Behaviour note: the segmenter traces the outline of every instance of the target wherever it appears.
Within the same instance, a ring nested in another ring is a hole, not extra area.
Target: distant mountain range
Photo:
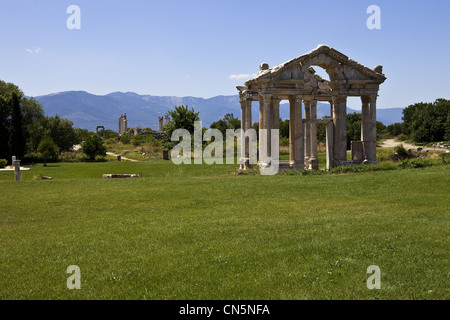
[[[103,126],[107,129],[118,131],[118,117],[126,112],[129,128],[136,127],[158,129],[158,117],[164,115],[169,110],[178,105],[186,105],[198,112],[204,127],[209,127],[211,123],[220,119],[227,113],[233,113],[235,117],[240,118],[240,104],[238,95],[228,96],[218,96],[207,99],[192,97],[159,96],[141,95],[131,92],[116,92],[101,96],[82,91],[69,91],[34,97],[43,107],[46,115],[53,116],[57,114],[61,117],[73,121],[75,127],[96,131],[96,126]],[[377,120],[382,122],[386,125],[401,121],[403,108],[393,108],[391,109],[377,109]],[[319,118],[330,114],[330,107],[328,103],[318,103],[317,113]],[[289,119],[289,108],[287,103],[281,103],[280,108],[280,118]],[[253,108],[252,118],[254,122],[259,121],[258,108]],[[348,108],[347,113],[357,112],[355,110]]]

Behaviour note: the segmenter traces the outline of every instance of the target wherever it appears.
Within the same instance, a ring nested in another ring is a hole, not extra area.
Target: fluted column
[[[289,99],[290,105],[289,138],[289,151],[290,155],[289,159],[290,165],[294,170],[300,170],[304,169],[304,135],[302,117],[302,98],[299,94],[298,96],[291,96]]]
[[[362,96],[361,99],[362,103],[361,122],[361,139],[363,147],[364,157],[364,162],[368,161],[367,160],[367,157],[366,152],[369,148],[369,146],[367,145],[370,139],[369,137],[370,133],[369,129],[370,127],[370,117],[369,113],[370,107],[370,97],[368,96]]]
[[[306,122],[305,129],[305,164],[306,168],[310,168],[311,148],[311,128],[310,124],[311,116],[311,100],[306,100],[308,101],[304,101],[305,109],[305,124]]]
[[[313,100],[311,103],[311,119],[312,121],[310,125],[310,159],[309,168],[313,170],[318,170],[319,166],[317,154],[317,121],[316,123],[317,117],[317,100]]]
[[[245,151],[244,149],[245,155],[244,159],[245,161],[245,169],[249,169],[252,168],[252,164],[250,164],[250,144],[253,143],[248,135],[245,138]],[[246,131],[252,128],[252,108],[251,110],[252,104],[252,100],[247,100],[246,103],[246,114],[245,125]]]
[[[275,129],[279,129],[280,127],[280,118],[279,113],[280,99],[276,97],[272,98],[271,116],[272,122],[272,128]]]
[[[271,130],[272,126],[271,115],[271,101],[272,95],[268,94],[261,94],[262,99],[260,101],[260,126],[259,147],[260,153],[259,151],[261,161],[260,161],[262,165],[267,165],[270,163],[271,153]],[[265,135],[263,130],[267,130],[266,131]]]
[[[366,155],[366,163],[373,164],[377,164],[376,157],[376,104],[377,96],[375,95],[370,96],[369,109],[369,121],[368,119],[369,128],[367,129],[368,133],[368,139]]]
[[[247,101],[245,100],[240,100],[241,108],[241,156],[239,162],[240,160],[240,169],[245,169],[245,146],[246,148],[245,141],[245,131],[247,130],[246,126],[247,120],[246,122],[247,112]]]
[[[334,152],[333,158],[336,166],[343,165],[347,163],[347,129],[346,108],[347,96],[343,95],[337,95],[333,97],[333,110],[334,140],[334,144],[333,148]]]

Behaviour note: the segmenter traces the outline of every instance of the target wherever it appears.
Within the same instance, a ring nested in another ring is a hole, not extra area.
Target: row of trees
[[[386,131],[389,135],[396,136],[402,135],[406,138],[420,143],[444,141],[445,140],[450,140],[450,100],[442,99],[438,99],[432,103],[417,103],[406,107],[403,111],[402,123],[397,123],[387,126]]]
[[[87,140],[91,140],[90,145],[96,145],[100,142],[87,130],[74,128],[72,121],[57,116],[45,116],[43,108],[37,101],[32,98],[27,98],[17,86],[11,83],[0,81],[0,159],[6,159],[9,161],[13,155],[22,160],[26,154],[37,152],[43,155],[45,160],[50,159],[54,159],[62,152],[71,150],[73,146]],[[88,153],[90,149],[88,145],[86,149],[89,158],[92,158],[92,152]],[[100,148],[100,155],[106,151]]]

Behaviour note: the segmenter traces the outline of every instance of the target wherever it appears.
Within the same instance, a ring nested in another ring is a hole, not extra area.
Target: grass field
[[[235,165],[175,165],[168,161],[155,160],[146,162],[63,163],[53,164],[46,168],[38,164],[22,174],[23,182],[13,182],[13,172],[0,172],[0,299],[433,299],[450,299],[449,220],[450,166],[359,173],[301,176],[283,176],[237,175]],[[66,268],[77,264],[81,270],[81,290],[68,290]],[[378,265],[381,270],[381,290],[369,290],[366,285],[369,265]],[[139,173],[142,177],[138,179],[102,179],[103,173]],[[39,180],[41,175],[54,177],[51,181]]]

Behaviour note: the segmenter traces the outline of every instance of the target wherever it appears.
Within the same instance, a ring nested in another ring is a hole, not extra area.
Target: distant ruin
[[[158,117],[158,131],[154,131],[150,129],[144,129],[139,126],[132,128],[127,128],[127,118],[126,114],[122,114],[119,118],[119,135],[126,134],[130,136],[139,135],[151,135],[160,141],[164,136],[164,125],[170,123],[170,119],[169,115],[165,115],[165,117]]]
[[[119,135],[121,135],[127,132],[127,117],[126,113],[124,114],[122,114],[119,118],[119,132],[118,130]]]

